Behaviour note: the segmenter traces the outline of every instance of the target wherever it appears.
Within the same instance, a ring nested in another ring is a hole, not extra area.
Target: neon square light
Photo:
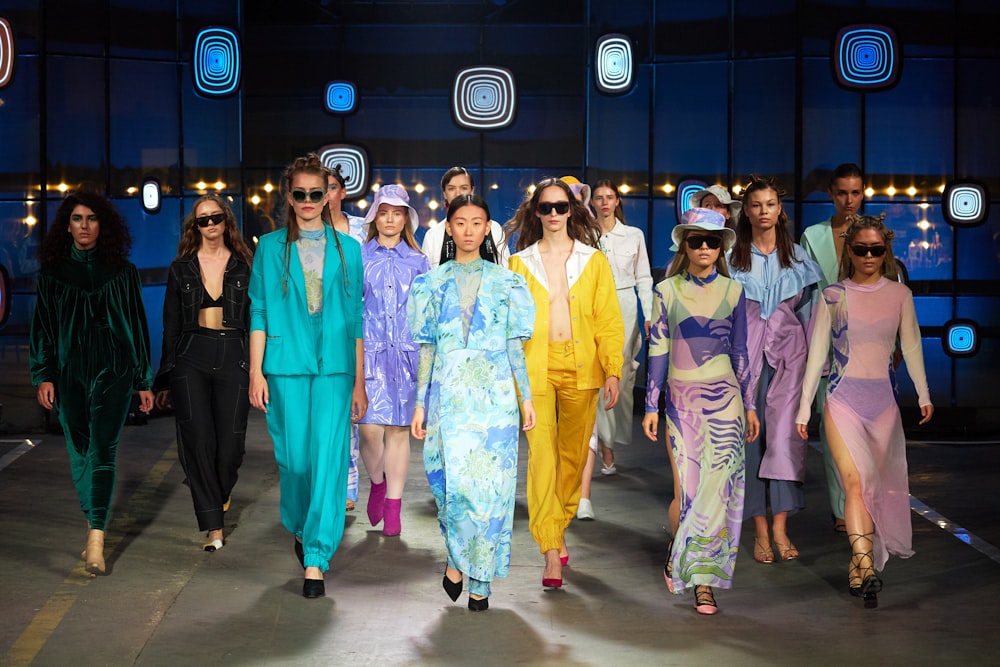
[[[945,187],[942,202],[942,209],[945,220],[954,227],[974,227],[984,224],[988,218],[990,201],[987,186],[983,183],[971,180],[951,181]]]
[[[594,63],[595,81],[597,87],[600,92],[611,95],[627,93],[632,86],[634,68],[632,46],[630,39],[625,35],[614,33],[605,35],[599,38],[595,47]]]
[[[944,324],[944,333],[942,337],[942,345],[945,353],[952,357],[959,358],[970,357],[977,354],[980,340],[977,323],[973,320],[963,319],[953,319]]]
[[[894,31],[888,26],[859,24],[846,26],[839,31],[833,44],[834,51],[831,59],[838,84],[847,89],[865,92],[887,89],[895,85],[898,81],[902,59],[899,44]]]
[[[691,195],[707,188],[708,184],[702,181],[693,179],[683,181],[677,186],[676,195],[676,216],[679,221],[684,212],[691,208],[689,200]]]
[[[223,97],[235,93],[239,87],[241,70],[239,38],[233,30],[223,27],[208,27],[199,32],[196,39],[193,60],[193,67],[196,90],[201,94],[211,97]]]
[[[318,151],[321,162],[328,167],[332,169],[339,165],[339,170],[345,181],[345,193],[347,198],[355,198],[368,192],[370,176],[369,159],[367,153],[364,148],[358,146],[346,144],[330,144],[321,147]]]
[[[463,69],[457,73],[452,90],[452,111],[457,124],[462,127],[474,130],[493,130],[506,128],[513,122],[516,111],[516,90],[514,76],[510,70],[500,67],[483,66]]]
[[[8,21],[0,16],[0,89],[4,88],[11,80],[13,76],[13,70],[15,58],[13,31]]]
[[[336,114],[350,114],[356,110],[358,97],[355,85],[351,82],[347,81],[333,81],[327,84],[324,98],[325,108],[328,112]]]

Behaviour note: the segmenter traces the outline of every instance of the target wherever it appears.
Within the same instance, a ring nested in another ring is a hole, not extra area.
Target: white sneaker
[[[595,516],[592,504],[590,499],[581,498],[578,505],[577,518],[583,520],[594,520]]]

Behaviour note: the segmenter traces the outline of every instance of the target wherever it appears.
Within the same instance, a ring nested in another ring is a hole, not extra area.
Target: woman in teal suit
[[[287,227],[260,237],[250,280],[250,405],[265,412],[280,475],[280,510],[283,525],[295,536],[294,547],[304,571],[303,595],[309,599],[325,595],[323,576],[343,534],[351,421],[357,422],[367,410],[363,368],[362,291],[363,276],[360,246],[332,227],[325,198],[330,170],[312,153],[295,160],[285,171]]]

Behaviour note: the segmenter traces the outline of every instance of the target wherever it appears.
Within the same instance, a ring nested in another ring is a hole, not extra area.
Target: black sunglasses
[[[850,247],[853,254],[858,257],[863,257],[870,253],[875,258],[882,257],[885,253],[887,249],[885,245],[867,246],[859,244],[855,244]]]
[[[703,244],[707,245],[709,249],[719,249],[722,244],[722,239],[720,236],[712,235],[688,235],[685,240],[688,246],[692,250],[700,249]]]
[[[224,213],[220,212],[211,215],[195,217],[195,221],[198,226],[202,228],[206,228],[211,224],[220,224],[224,222],[226,217]]]
[[[312,203],[318,203],[324,199],[326,195],[326,190],[322,189],[314,189],[307,192],[301,189],[292,189],[291,195],[294,202],[299,203],[304,203],[307,199]]]
[[[537,211],[542,215],[549,215],[554,210],[559,215],[566,214],[569,210],[570,205],[568,201],[564,201],[560,202],[542,202],[537,205]]]

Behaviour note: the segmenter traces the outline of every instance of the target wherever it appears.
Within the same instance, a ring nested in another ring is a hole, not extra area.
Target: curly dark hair
[[[99,223],[96,251],[98,262],[111,267],[122,266],[127,262],[132,243],[132,239],[125,219],[113,204],[103,195],[94,192],[80,191],[66,196],[40,245],[38,256],[42,270],[50,270],[65,261],[69,256],[73,241],[72,236],[68,230],[72,213],[77,206],[86,206],[97,216]]]
[[[224,243],[229,250],[236,253],[242,257],[248,265],[252,263],[252,254],[241,235],[239,230],[231,207],[219,194],[210,193],[197,198],[183,224],[182,236],[178,248],[178,257],[196,254],[201,246],[202,236],[198,230],[195,215],[199,205],[207,201],[216,202],[225,216],[224,227]]]

